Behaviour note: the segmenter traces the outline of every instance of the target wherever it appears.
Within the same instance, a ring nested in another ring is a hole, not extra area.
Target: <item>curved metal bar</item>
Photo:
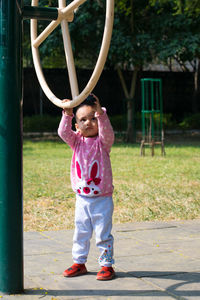
[[[82,92],[78,96],[78,87],[75,70],[74,63],[73,54],[71,48],[71,43],[69,34],[67,21],[63,19],[63,15],[65,17],[74,12],[72,11],[87,0],[75,0],[66,7],[64,8],[59,8],[59,16],[58,20],[51,22],[49,26],[43,31],[39,37],[37,37],[37,20],[31,20],[31,33],[32,49],[33,59],[37,76],[41,86],[48,99],[57,106],[63,108],[71,108],[76,106],[80,104],[92,91],[97,83],[102,72],[105,64],[110,44],[112,34],[112,30],[114,17],[114,0],[107,0],[106,5],[106,16],[105,21],[104,32],[103,36],[102,43],[99,55],[95,68],[90,79],[88,83]],[[70,84],[73,98],[72,101],[63,103],[60,99],[55,96],[49,88],[46,82],[41,66],[38,48],[42,41],[44,41],[49,34],[53,31],[54,27],[56,28],[61,22],[66,57],[67,59],[68,70],[70,79]],[[66,5],[64,0],[59,0],[60,7]],[[32,5],[37,6],[38,4],[38,0],[32,0]]]

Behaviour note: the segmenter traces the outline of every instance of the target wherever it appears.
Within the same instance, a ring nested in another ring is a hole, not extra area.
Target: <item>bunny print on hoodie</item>
[[[73,191],[78,194],[88,197],[103,196],[111,196],[113,192],[112,173],[110,159],[109,155],[111,147],[114,141],[114,133],[105,109],[103,108],[104,113],[102,115],[94,114],[98,121],[98,135],[94,137],[84,137],[78,132],[74,132],[71,127],[73,116],[63,114],[58,131],[59,136],[73,149],[73,155],[71,165],[71,182]]]

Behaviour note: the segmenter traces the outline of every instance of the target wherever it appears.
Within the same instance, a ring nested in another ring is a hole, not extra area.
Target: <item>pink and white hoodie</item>
[[[114,133],[105,109],[103,108],[104,113],[100,115],[96,113],[95,116],[98,121],[98,136],[94,137],[83,137],[79,132],[74,132],[71,128],[72,120],[73,116],[68,116],[63,113],[58,130],[58,134],[62,139],[65,142],[72,148],[73,152],[71,167],[71,180],[72,188],[74,192],[87,197],[104,196],[111,196],[113,192],[112,175],[111,165],[109,153],[110,153],[111,147],[114,141]]]

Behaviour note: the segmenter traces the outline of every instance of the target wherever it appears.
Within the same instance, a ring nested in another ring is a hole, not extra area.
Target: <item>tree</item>
[[[162,62],[168,63],[169,59],[177,62],[180,66],[183,72],[192,72],[194,75],[194,95],[192,101],[192,111],[197,114],[199,107],[198,100],[200,92],[200,9],[199,1],[195,0],[190,1],[172,0],[162,0],[156,1],[152,0],[153,5],[157,8],[157,17],[152,30],[159,30],[160,36],[158,39],[157,48],[158,57]]]
[[[149,0],[116,0],[114,28],[109,54],[106,66],[108,68],[115,68],[118,74],[124,93],[124,97],[127,104],[127,142],[135,142],[133,119],[135,89],[138,71],[142,69],[144,65],[150,63],[156,56],[157,31],[155,32],[152,31],[154,20],[157,15],[155,7],[149,5]],[[87,1],[77,10],[74,22],[70,24],[70,30],[74,38],[72,42],[73,46],[74,56],[76,59],[76,65],[83,67],[93,67],[99,52],[103,32],[106,0],[96,0],[94,1]],[[62,40],[60,36],[60,31],[55,31],[48,39],[42,47],[41,51],[43,55],[43,63],[45,66],[46,57],[53,57],[55,63],[55,57],[65,56],[60,54],[63,46],[61,46]],[[129,90],[124,74],[124,70],[128,70],[132,73],[132,77]],[[47,2],[52,5],[56,2],[48,0]]]
[[[150,63],[154,58],[154,50],[156,42],[152,33],[149,29],[153,20],[153,16],[155,15],[154,9],[149,5],[147,0],[120,0],[116,2],[116,6],[115,21],[111,46],[109,57],[111,63],[117,70],[124,93],[127,104],[127,142],[135,142],[136,134],[135,136],[134,119],[134,108],[136,83],[138,71],[142,69],[144,65]],[[128,85],[125,80],[123,73],[124,70],[128,70],[132,72],[132,77],[130,85],[130,89],[128,89]]]

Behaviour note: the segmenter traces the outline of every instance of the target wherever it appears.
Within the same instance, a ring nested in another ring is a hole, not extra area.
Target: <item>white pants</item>
[[[112,223],[113,205],[113,201],[112,197],[88,197],[77,195],[76,198],[75,221],[75,230],[73,240],[72,256],[75,263],[83,264],[87,261],[87,257],[89,252],[90,244],[90,240],[94,229],[96,238],[96,244],[100,251],[100,256],[98,261],[101,266],[105,266],[109,267],[114,263],[113,256],[113,236],[111,235]]]

